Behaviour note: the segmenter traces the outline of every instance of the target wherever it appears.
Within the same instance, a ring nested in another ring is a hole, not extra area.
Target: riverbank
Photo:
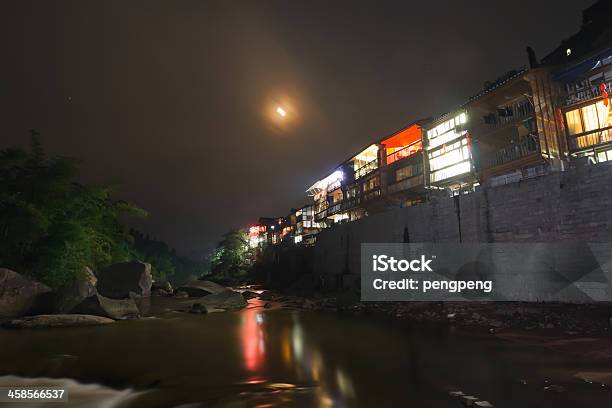
[[[612,371],[612,363],[550,350],[544,353],[541,344],[505,340],[484,330],[472,331],[440,323],[403,321],[379,312],[366,310],[356,313],[342,307],[335,308],[315,309],[308,299],[282,298],[269,292],[257,293],[245,293],[250,298],[246,308],[222,313],[189,313],[191,299],[160,296],[136,299],[143,318],[119,321],[109,325],[20,331],[0,328],[1,358],[0,376],[17,384],[43,384],[50,377],[64,382],[77,381],[71,389],[76,401],[96,408],[102,391],[123,404],[112,407],[178,407],[188,403],[190,407],[264,406],[287,407],[371,407],[424,406],[446,408],[461,408],[461,400],[449,394],[456,390],[489,402],[496,408],[530,406],[555,408],[580,406],[605,407],[612,396],[607,377]]]
[[[348,294],[299,296],[282,292],[264,291],[259,298],[281,307],[294,308],[304,310],[320,310],[355,315],[381,316],[387,319],[409,323],[426,323],[441,324],[459,332],[485,334],[503,340],[552,349],[556,351],[595,360],[612,362],[612,333],[611,329],[612,303],[586,304],[533,303],[503,302],[363,302]]]

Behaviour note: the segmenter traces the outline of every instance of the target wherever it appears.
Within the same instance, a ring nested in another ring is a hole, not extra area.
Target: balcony
[[[398,150],[388,155],[386,161],[387,165],[389,165],[404,158],[409,157],[418,152],[422,150],[422,144],[421,140],[417,140],[419,141],[413,143]]]
[[[531,101],[525,99],[515,103],[507,107],[499,109],[497,113],[491,113],[488,115],[483,117],[485,124],[487,125],[492,129],[499,129],[512,124],[516,124],[526,119],[533,117],[534,113],[534,109]]]
[[[382,195],[381,188],[379,187],[377,187],[373,189],[363,193],[363,200],[366,201],[372,200]]]
[[[593,131],[574,136],[569,136],[570,151],[577,151],[601,145],[612,143],[612,127],[608,127],[603,129],[597,129]]]
[[[362,166],[356,170],[355,169],[354,176],[355,180],[365,176],[378,168],[378,159],[373,159]]]
[[[327,210],[327,216],[330,216],[339,212],[342,210],[342,205],[343,201],[339,201],[339,202],[332,204]]]
[[[601,97],[600,83],[597,85],[590,84],[580,87],[577,85],[568,85],[568,88],[575,88],[568,91],[565,98],[565,104],[566,106],[600,97]],[[610,90],[612,86],[612,80],[607,80],[605,83],[608,90]]]
[[[362,197],[360,196],[356,196],[354,197],[345,199],[342,203],[341,208],[342,206],[342,211],[344,211],[352,209],[356,207],[361,203]]]
[[[541,153],[539,140],[536,135],[531,134],[520,141],[521,142],[511,144],[499,149],[484,160],[482,168],[483,178],[506,172],[520,169],[543,161]]]
[[[328,210],[329,209],[325,208],[315,213],[314,217],[315,221],[318,221],[325,220],[325,217],[326,219],[328,214]]]
[[[422,174],[406,178],[388,186],[386,191],[390,194],[397,193],[403,191],[405,191],[424,186],[424,179]]]

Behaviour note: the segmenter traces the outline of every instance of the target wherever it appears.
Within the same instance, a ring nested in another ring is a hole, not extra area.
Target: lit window
[[[471,170],[471,166],[469,161],[465,161],[459,163],[431,173],[430,178],[431,182],[435,182],[450,178],[459,175],[469,172]]]
[[[377,177],[375,177],[368,180],[364,183],[364,192],[367,192],[372,190],[378,187],[379,185],[379,178]]]
[[[599,128],[599,121],[597,115],[597,108],[595,104],[587,106],[581,108],[584,122],[584,131],[588,132],[589,131],[595,130]]]
[[[430,143],[430,147],[434,147],[459,136],[454,130],[456,126],[467,123],[467,116],[464,112],[455,117],[444,122],[427,131],[427,137]],[[433,140],[441,136],[444,135],[445,141],[439,141],[433,142]],[[446,133],[451,132],[457,134],[457,136],[453,137],[450,135],[445,135]]]
[[[409,178],[415,175],[420,173],[418,165],[410,165],[396,170],[396,181],[398,182],[405,179]]]
[[[572,149],[581,149],[605,143],[612,141],[612,130],[609,129],[612,127],[612,112],[602,99],[585,106],[569,111],[565,113],[565,120],[569,135],[575,137],[570,141]]]

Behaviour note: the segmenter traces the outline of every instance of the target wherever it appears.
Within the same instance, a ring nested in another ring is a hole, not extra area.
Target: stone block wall
[[[344,286],[359,277],[360,243],[439,242],[443,243],[460,242],[612,242],[612,162],[593,165],[582,165],[515,183],[493,187],[482,187],[476,192],[454,197],[433,194],[427,202],[411,207],[397,209],[373,215],[360,220],[335,226],[319,233],[314,251],[314,274],[326,276],[330,284]]]

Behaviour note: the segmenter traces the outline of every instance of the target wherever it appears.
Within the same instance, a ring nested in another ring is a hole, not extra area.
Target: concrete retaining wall
[[[482,188],[474,193],[454,197],[442,196],[432,196],[428,202],[416,206],[398,209],[370,216],[354,222],[335,226],[320,233],[314,251],[314,275],[323,275],[328,285],[341,287],[351,285],[357,280],[360,269],[360,243],[445,242],[551,242],[563,241],[592,242],[612,242],[612,162],[594,165],[584,165],[502,186]]]

